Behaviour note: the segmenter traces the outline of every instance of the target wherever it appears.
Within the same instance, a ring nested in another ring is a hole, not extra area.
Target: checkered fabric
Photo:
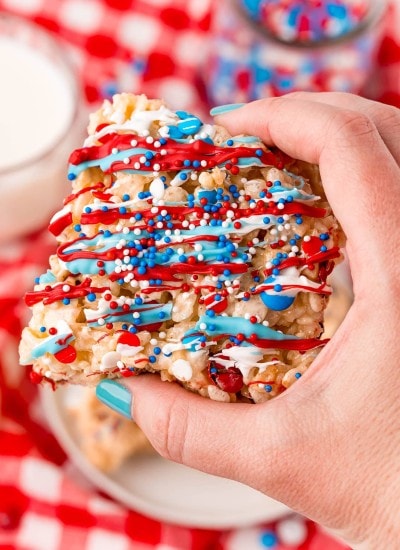
[[[72,465],[48,429],[37,399],[37,390],[27,379],[25,370],[18,366],[17,345],[21,327],[26,321],[27,312],[22,302],[23,293],[31,287],[33,278],[46,267],[48,257],[54,246],[44,230],[0,248],[0,550],[236,550],[258,550],[263,548],[317,550],[340,550],[344,547],[329,537],[314,523],[304,519],[305,541],[299,546],[286,546],[279,537],[280,522],[227,532],[189,528],[163,523],[127,509],[98,492]],[[56,33],[70,51],[81,76],[83,90],[89,103],[95,103],[117,91],[144,92],[153,97],[163,96],[172,106],[203,113],[208,109],[202,71],[206,58],[212,13],[212,0],[0,0],[0,9],[21,15]],[[387,32],[380,51],[378,76],[368,94],[377,99],[400,107],[400,0],[391,6]]]

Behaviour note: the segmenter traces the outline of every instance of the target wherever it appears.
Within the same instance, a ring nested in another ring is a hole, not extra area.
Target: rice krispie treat
[[[270,150],[255,136],[230,136],[224,128],[207,124],[187,112],[170,110],[162,101],[120,93],[90,117],[89,136],[82,147],[71,154],[68,175],[73,187],[61,210],[52,218],[49,228],[58,240],[57,252],[50,258],[50,269],[36,280],[34,290],[25,296],[33,315],[28,327],[24,329],[20,349],[21,364],[33,365],[32,378],[35,382],[96,384],[105,377],[133,376],[145,372],[159,372],[163,380],[178,381],[187,388],[215,400],[228,401],[246,398],[259,403],[278,395],[304,373],[327,341],[320,338],[323,328],[323,313],[331,290],[327,278],[340,256],[342,233],[325,198],[317,166],[291,159],[278,150]]]
[[[139,427],[132,421],[123,417],[100,402],[91,388],[87,388],[82,399],[77,406],[70,409],[71,418],[77,430],[79,445],[89,461],[96,467],[105,472],[115,471],[128,457],[140,454],[153,453],[154,451],[146,437]]]

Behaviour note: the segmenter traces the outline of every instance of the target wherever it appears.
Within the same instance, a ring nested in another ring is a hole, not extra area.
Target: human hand
[[[247,133],[261,136],[266,143],[275,145],[293,157],[319,164],[323,183],[329,201],[347,236],[347,247],[354,284],[354,303],[339,330],[300,380],[280,396],[267,403],[256,405],[213,402],[191,393],[177,385],[162,383],[158,376],[141,376],[122,383],[132,394],[132,414],[161,456],[210,473],[238,480],[265,493],[333,530],[355,548],[396,548],[400,539],[400,513],[397,508],[400,492],[400,377],[397,372],[400,347],[397,331],[400,320],[399,282],[400,240],[397,222],[400,197],[400,112],[394,108],[346,94],[318,94],[298,93],[281,98],[256,101],[215,119],[233,134]]]

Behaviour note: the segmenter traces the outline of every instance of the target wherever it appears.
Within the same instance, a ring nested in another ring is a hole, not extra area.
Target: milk
[[[0,94],[0,170],[7,169],[15,165],[31,160],[44,153],[62,138],[72,119],[74,106],[71,92],[67,85],[65,75],[54,63],[36,51],[10,38],[0,36],[0,73],[1,77]]]
[[[0,244],[46,226],[53,213],[60,209],[63,197],[71,193],[71,186],[66,177],[69,152],[81,144],[83,136],[82,109],[80,109],[79,87],[73,70],[67,60],[65,52],[50,35],[25,21],[12,17],[5,21],[0,19]]]

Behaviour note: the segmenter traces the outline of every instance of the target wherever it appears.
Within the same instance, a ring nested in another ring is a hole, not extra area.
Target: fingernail
[[[99,400],[106,405],[118,413],[128,418],[132,419],[131,412],[132,398],[132,394],[126,387],[114,380],[103,380],[96,386],[96,395]]]
[[[234,110],[239,109],[239,108],[244,106],[246,104],[242,103],[235,103],[231,104],[228,104],[214,107],[210,110],[210,114],[211,116],[215,116],[227,113]]]

